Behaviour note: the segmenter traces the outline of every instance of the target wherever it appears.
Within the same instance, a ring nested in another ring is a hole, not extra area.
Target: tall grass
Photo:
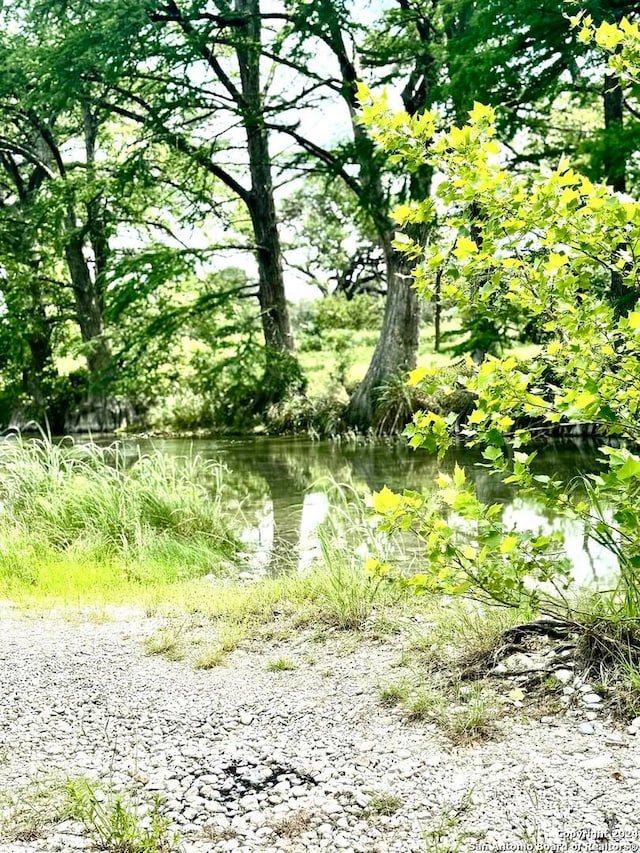
[[[153,584],[219,572],[235,554],[236,543],[223,507],[224,467],[200,457],[172,457],[159,453],[128,459],[118,444],[104,449],[95,445],[55,444],[46,439],[28,440],[19,439],[0,442],[0,593],[8,594],[29,590],[50,594],[63,593],[85,597],[93,588],[113,593],[123,586]]]

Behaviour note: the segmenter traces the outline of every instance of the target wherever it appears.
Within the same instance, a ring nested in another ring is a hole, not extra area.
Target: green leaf
[[[453,479],[455,485],[459,487],[463,485],[466,481],[466,475],[464,470],[455,463],[454,475]]]
[[[518,537],[511,535],[505,537],[502,541],[500,545],[500,552],[503,554],[512,554],[518,544]]]
[[[616,469],[616,475],[618,479],[623,481],[632,478],[640,477],[640,459],[630,455],[621,467]]]

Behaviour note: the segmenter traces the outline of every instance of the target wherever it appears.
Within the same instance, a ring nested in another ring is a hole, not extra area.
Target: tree
[[[440,190],[448,238],[436,247],[408,243],[408,250],[417,260],[416,287],[427,296],[440,269],[444,293],[462,305],[507,302],[542,323],[550,336],[535,361],[489,358],[466,383],[476,402],[462,433],[467,444],[482,446],[485,463],[523,491],[536,491],[555,512],[582,520],[588,536],[613,551],[621,573],[615,590],[598,593],[592,611],[586,612],[570,594],[570,565],[558,553],[561,538],[508,527],[501,522],[501,505],[482,505],[468,485],[464,470],[456,468],[453,476],[440,475],[436,495],[394,494],[387,489],[373,496],[385,530],[412,527],[425,543],[427,556],[424,572],[408,580],[415,588],[478,597],[496,604],[522,606],[581,622],[602,616],[600,631],[610,639],[627,638],[631,655],[640,653],[632,628],[640,612],[640,457],[623,444],[640,439],[640,312],[617,313],[606,300],[606,282],[612,271],[620,272],[625,287],[636,292],[640,286],[640,203],[623,200],[604,184],[595,184],[562,159],[551,174],[538,173],[529,180],[501,166],[494,109],[475,103],[468,124],[441,132],[432,146],[431,164],[444,174]],[[568,485],[536,472],[531,426],[595,422],[602,429],[601,471]],[[607,40],[612,70],[630,79],[625,95],[632,99],[639,74],[640,28],[623,17],[618,26],[576,16],[580,39]],[[402,154],[409,164],[422,162],[433,131],[410,119],[394,117],[383,105],[366,102],[365,117],[385,146]],[[454,422],[435,413],[418,412],[408,430],[411,445],[443,454],[454,438]],[[422,368],[410,378],[429,393],[439,382]],[[481,203],[483,214],[473,230],[464,212],[473,201]],[[387,572],[390,567],[373,560],[370,571]],[[404,210],[402,218],[409,222],[419,211]],[[463,529],[451,522],[451,512],[463,520]],[[480,275],[484,284],[480,290],[474,285]]]
[[[315,43],[332,52],[338,67],[338,76],[334,86],[348,112],[352,141],[330,150],[296,132],[290,131],[298,143],[330,173],[344,180],[371,221],[384,257],[386,272],[386,307],[380,336],[365,377],[351,399],[348,416],[352,423],[365,428],[373,424],[376,399],[384,383],[416,363],[419,337],[420,306],[411,285],[410,267],[394,245],[395,223],[391,215],[396,189],[389,163],[376,148],[366,129],[360,121],[357,94],[361,63],[375,56],[374,65],[387,65],[391,62],[402,64],[408,78],[401,94],[407,109],[412,113],[429,102],[431,87],[437,67],[432,39],[437,32],[426,27],[421,15],[409,14],[410,26],[416,26],[423,34],[422,48],[410,58],[407,50],[401,58],[364,50],[361,28],[343,0],[314,0],[310,3],[291,0],[287,5],[290,16],[290,28],[298,35],[298,44],[289,54],[300,73],[309,73],[309,59]],[[400,194],[424,196],[430,188],[431,169],[425,164],[414,173]],[[346,164],[352,164],[359,169],[356,176]],[[421,227],[422,232],[432,224],[426,222]],[[401,11],[409,5],[401,2]]]
[[[602,55],[591,41],[585,42],[572,36],[567,18],[572,7],[561,0],[555,0],[536,6],[523,0],[446,0],[443,13],[447,38],[447,61],[449,76],[442,90],[443,101],[449,98],[456,105],[455,118],[460,121],[475,101],[498,104],[497,127],[505,142],[516,144],[515,159],[521,162],[536,162],[569,153],[575,156],[591,179],[606,179],[617,191],[624,191],[629,181],[633,153],[640,149],[640,127],[631,104],[626,100],[617,74],[610,68],[603,67]],[[588,0],[581,6],[599,20],[612,24],[637,15],[637,4],[627,0]],[[600,119],[599,126],[585,127],[584,114],[589,106]],[[527,148],[522,151],[516,136],[528,138]]]
[[[139,133],[181,155],[191,174],[200,172],[201,206],[216,210],[214,193],[220,184],[239,199],[251,221],[259,282],[258,296],[269,365],[264,381],[265,402],[283,395],[289,382],[300,382],[292,354],[293,344],[284,289],[281,246],[275,208],[267,118],[282,107],[280,98],[270,99],[263,75],[263,18],[258,0],[236,0],[233,5],[222,1],[207,9],[170,0],[102,2],[91,4],[50,0],[40,5],[57,21],[54,37],[45,29],[43,33],[55,49],[57,62],[50,70],[52,84],[64,80],[68,97],[77,97],[77,80],[90,82],[102,92],[101,107],[139,126]]]

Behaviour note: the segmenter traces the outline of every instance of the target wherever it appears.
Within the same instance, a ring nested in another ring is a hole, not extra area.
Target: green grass
[[[334,346],[327,346],[320,350],[303,351],[298,354],[299,361],[308,383],[308,392],[311,397],[321,396],[327,393],[340,369],[340,362],[346,357]],[[365,376],[379,336],[378,330],[348,330],[348,365],[346,371],[346,387],[351,391]],[[418,354],[418,365],[429,367],[446,367],[458,359],[447,352],[434,352],[433,324],[425,323],[421,329]],[[540,348],[530,343],[526,345],[518,344],[507,350],[521,358],[534,357]],[[459,325],[457,318],[448,317],[443,320],[442,333],[454,331]],[[447,341],[447,345],[454,343],[452,339]]]
[[[228,572],[237,551],[234,524],[224,510],[224,467],[198,457],[172,457],[159,453],[127,459],[119,446],[103,449],[93,445],[55,444],[46,439],[28,440],[4,440],[0,445],[0,596],[27,603],[46,599],[68,604],[137,601],[142,591],[204,575]]]
[[[169,821],[161,814],[161,801],[157,798],[148,804],[141,803],[138,799],[123,793],[99,790],[86,781],[69,781],[67,788],[70,815],[82,822],[99,849],[112,853],[171,853],[178,850],[178,837],[169,831]]]
[[[193,665],[195,669],[204,670],[212,669],[223,664],[227,656],[227,654],[219,643],[214,642],[205,645],[201,650],[195,659]]]
[[[144,642],[144,649],[148,655],[161,655],[170,660],[176,661],[184,659],[185,653],[183,646],[184,632],[173,627],[167,626],[151,634]]]
[[[292,671],[298,668],[295,662],[283,657],[282,657],[271,660],[267,663],[266,670],[269,672],[273,672]]]
[[[394,683],[382,685],[378,688],[378,695],[380,703],[385,707],[392,707],[403,704],[409,699],[411,690],[410,685],[403,681],[399,683]]]
[[[394,814],[402,807],[403,801],[401,797],[390,792],[372,792],[370,798],[367,810],[369,814],[376,815],[390,816]]]
[[[5,790],[0,793],[0,843],[31,842],[41,839],[48,834],[56,823],[72,816],[65,795],[65,786],[61,781],[48,779],[33,781],[26,787],[15,790]]]

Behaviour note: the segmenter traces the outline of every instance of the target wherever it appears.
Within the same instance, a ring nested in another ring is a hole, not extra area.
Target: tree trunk
[[[293,341],[284,284],[282,257],[273,191],[272,173],[268,134],[264,119],[260,80],[261,32],[260,0],[235,0],[235,9],[246,16],[245,37],[235,44],[240,73],[243,121],[247,140],[251,189],[246,199],[257,244],[256,255],[259,277],[259,298],[262,325],[267,355],[267,369],[265,377],[268,382],[261,405],[281,399],[292,382],[300,382],[300,375],[292,355]]]
[[[382,162],[378,151],[359,119],[359,106],[356,96],[358,71],[344,40],[342,28],[333,3],[327,1],[322,7],[327,26],[328,41],[339,63],[342,86],[342,96],[349,109],[355,146],[355,159],[359,167],[359,200],[374,224],[385,257],[387,291],[382,329],[370,364],[364,379],[353,395],[348,407],[347,418],[355,427],[366,428],[372,426],[375,418],[375,399],[377,391],[385,381],[415,366],[417,357],[420,313],[418,297],[411,284],[411,277],[405,260],[391,245],[394,234],[394,225],[389,214],[390,200],[382,181]]]
[[[605,178],[616,192],[626,192],[626,160],[624,148],[620,143],[623,127],[623,95],[619,78],[612,74],[606,74],[604,83],[603,98],[605,137],[605,143],[603,163]]]
[[[47,392],[44,386],[46,378],[54,374],[53,357],[51,342],[51,326],[47,318],[44,304],[41,298],[39,288],[35,283],[31,289],[31,302],[29,320],[26,328],[24,340],[28,348],[28,356],[22,370],[22,388],[32,403],[28,408],[29,416],[39,421],[46,414],[47,404]]]
[[[419,338],[420,316],[420,304],[418,295],[411,283],[411,279],[405,259],[389,244],[385,248],[388,275],[387,294],[382,329],[371,361],[365,377],[350,401],[348,419],[351,423],[360,427],[369,427],[375,422],[376,394],[384,381],[416,367]]]
[[[614,191],[624,193],[626,189],[626,157],[624,148],[620,143],[623,127],[623,94],[619,79],[615,74],[605,74],[603,97],[604,123],[605,128],[603,165],[605,178]],[[637,299],[635,290],[624,285],[624,271],[612,270],[610,276],[609,298],[617,317],[625,315],[635,306]]]
[[[69,209],[65,221],[65,254],[75,301],[77,320],[83,341],[87,346],[86,358],[91,379],[97,381],[100,375],[108,366],[110,359],[109,348],[103,336],[103,321],[101,301],[84,254],[84,247],[82,237],[77,225],[73,210]]]

